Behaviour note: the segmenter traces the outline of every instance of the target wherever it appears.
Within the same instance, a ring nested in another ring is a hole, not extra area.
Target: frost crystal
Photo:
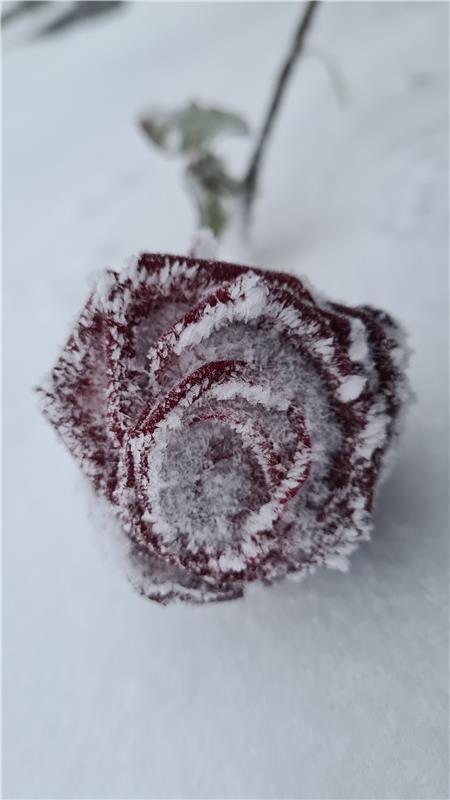
[[[327,302],[292,275],[197,259],[144,254],[123,273],[107,272],[100,278],[46,384],[40,388],[45,413],[102,499],[109,505],[127,543],[136,585],[144,595],[164,603],[177,599],[199,602],[239,598],[250,581],[270,583],[286,576],[297,578],[322,564],[345,571],[350,552],[370,534],[372,505],[379,478],[397,436],[399,413],[410,393],[404,372],[407,356],[403,335],[391,317],[367,306],[354,308]]]

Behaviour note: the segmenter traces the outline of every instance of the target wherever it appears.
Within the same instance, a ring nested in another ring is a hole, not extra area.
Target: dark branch
[[[246,174],[243,181],[243,194],[245,215],[248,220],[258,183],[261,164],[266,145],[290,77],[296,62],[301,53],[306,35],[311,25],[319,0],[310,0],[303,12],[290,49],[284,64],[279,74],[271,101]]]

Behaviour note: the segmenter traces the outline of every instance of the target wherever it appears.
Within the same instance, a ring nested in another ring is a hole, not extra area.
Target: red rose
[[[98,283],[44,388],[44,411],[92,483],[97,494],[107,499],[129,542],[131,561],[139,567],[141,593],[164,603],[176,598],[201,602],[242,596],[246,583],[257,580],[269,583],[290,574],[304,574],[316,565],[343,566],[357,542],[369,538],[374,493],[398,429],[399,412],[409,392],[403,370],[406,356],[398,326],[388,315],[366,306],[353,308],[327,302],[294,276],[218,262],[144,254],[133,267],[119,274],[108,270]]]

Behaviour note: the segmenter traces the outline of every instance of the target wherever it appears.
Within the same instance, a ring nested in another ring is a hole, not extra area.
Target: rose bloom
[[[174,599],[201,602],[241,597],[250,582],[272,583],[286,576],[298,578],[320,565],[345,569],[350,552],[370,536],[373,502],[398,434],[400,413],[410,395],[404,371],[408,353],[401,330],[390,316],[368,306],[351,308],[327,301],[307,284],[291,275],[230,264],[168,255],[143,254],[123,272],[108,271],[99,279],[50,375],[40,389],[45,413],[99,496],[106,502],[126,544],[132,580],[141,593],[164,604]]]

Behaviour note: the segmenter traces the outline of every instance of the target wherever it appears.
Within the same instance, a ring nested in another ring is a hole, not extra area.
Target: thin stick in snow
[[[285,62],[279,74],[263,125],[246,174],[243,181],[243,190],[245,221],[248,222],[255,193],[257,188],[261,164],[268,138],[272,128],[290,77],[296,62],[302,51],[305,39],[318,6],[318,0],[311,0],[307,4],[301,18]]]

